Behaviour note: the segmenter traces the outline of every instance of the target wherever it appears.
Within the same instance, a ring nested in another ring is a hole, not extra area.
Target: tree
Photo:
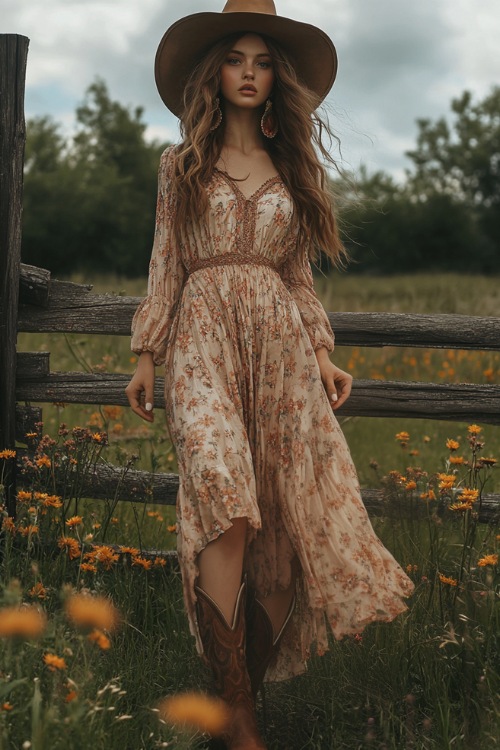
[[[23,259],[28,262],[43,265],[58,273],[70,273],[76,270],[104,271],[134,276],[146,273],[153,235],[157,177],[159,157],[166,144],[146,141],[142,108],[129,109],[111,100],[104,82],[98,79],[87,89],[83,103],[76,111],[77,133],[69,145],[61,136],[57,125],[45,117],[28,122],[27,152],[25,182],[25,214],[23,248]]]

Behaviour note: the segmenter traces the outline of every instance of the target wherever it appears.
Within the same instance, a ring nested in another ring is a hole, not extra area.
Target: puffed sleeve
[[[334,350],[334,335],[325,311],[314,290],[313,278],[307,248],[298,248],[290,254],[281,268],[280,273],[283,281],[297,305],[304,325],[310,338],[311,344],[314,350],[325,346],[330,353]]]
[[[171,189],[173,166],[173,147],[168,147],[162,155],[160,163],[158,179],[158,192],[154,240],[149,268],[148,293],[136,311],[132,323],[132,332],[131,349],[136,353],[152,351],[155,364],[161,364],[165,361],[168,334],[173,321],[184,283],[187,275],[181,259],[180,252],[174,237],[173,224],[175,204]]]

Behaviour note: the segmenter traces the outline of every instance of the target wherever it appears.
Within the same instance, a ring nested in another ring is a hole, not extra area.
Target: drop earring
[[[271,99],[267,99],[265,109],[261,119],[261,130],[264,136],[270,139],[274,138],[277,134],[279,129],[277,120],[273,108],[273,104]]]
[[[215,101],[215,110],[214,108],[215,117],[214,122],[210,128],[210,131],[214,131],[219,127],[221,123],[223,118],[222,111],[220,107],[220,100],[218,96]]]

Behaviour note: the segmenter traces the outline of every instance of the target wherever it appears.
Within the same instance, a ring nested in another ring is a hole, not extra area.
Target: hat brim
[[[223,13],[203,12],[184,17],[173,24],[165,33],[158,47],[155,62],[155,80],[160,95],[164,103],[179,118],[183,109],[183,93],[187,79],[196,65],[215,43],[227,36],[239,32],[266,35],[276,41],[290,57],[299,79],[323,101],[334,83],[338,66],[336,50],[329,36],[317,27],[290,19],[269,14],[249,12],[231,12]]]

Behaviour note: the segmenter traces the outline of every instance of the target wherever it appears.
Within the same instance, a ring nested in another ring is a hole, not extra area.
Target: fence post
[[[24,98],[26,68],[29,38],[14,34],[0,34],[0,41],[0,450],[15,448],[15,421],[16,409],[15,392],[16,370],[17,315],[19,290],[24,149],[25,143]],[[15,484],[16,460],[5,460],[4,482],[7,510],[12,516],[15,512]]]

